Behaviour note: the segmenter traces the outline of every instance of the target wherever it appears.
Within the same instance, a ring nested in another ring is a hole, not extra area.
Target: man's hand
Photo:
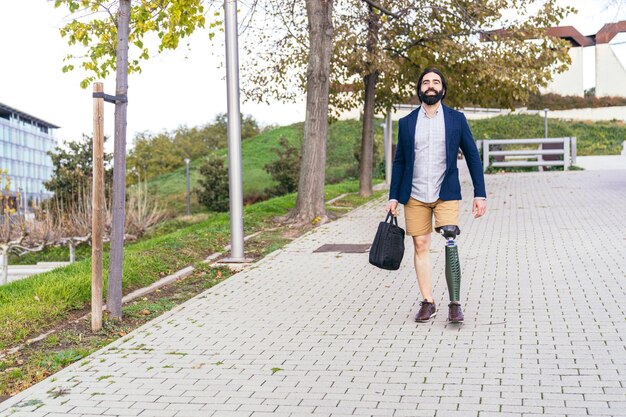
[[[398,204],[398,202],[396,201],[389,201],[387,204],[385,211],[387,212],[391,211],[391,213],[395,218],[397,214],[396,212]]]
[[[486,200],[484,199],[476,199],[476,197],[473,201],[472,215],[473,213],[474,217],[474,218],[478,218],[484,215],[486,210]]]

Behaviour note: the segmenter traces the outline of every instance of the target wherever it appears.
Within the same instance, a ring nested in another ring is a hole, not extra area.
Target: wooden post
[[[94,124],[93,139],[93,180],[92,213],[92,280],[91,317],[92,331],[98,331],[102,328],[103,282],[103,243],[104,221],[104,124],[103,120],[104,104],[104,98],[94,98],[94,109],[93,120]],[[93,88],[94,93],[103,93],[103,83],[94,83]]]

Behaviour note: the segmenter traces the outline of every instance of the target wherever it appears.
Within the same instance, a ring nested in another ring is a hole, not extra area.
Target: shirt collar
[[[441,102],[432,118],[434,118],[436,117],[442,112],[443,108],[443,104]],[[426,111],[425,110],[423,106],[420,106],[419,114],[418,117],[427,117]]]

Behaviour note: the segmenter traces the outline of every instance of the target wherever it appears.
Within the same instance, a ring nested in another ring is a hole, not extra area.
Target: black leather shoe
[[[436,316],[436,306],[434,302],[428,302],[426,299],[420,302],[421,307],[415,318],[415,322],[423,322],[421,323],[427,322],[431,319]]]
[[[461,306],[459,302],[452,302],[448,305],[449,309],[448,320],[452,323],[460,323],[464,321],[464,318]]]

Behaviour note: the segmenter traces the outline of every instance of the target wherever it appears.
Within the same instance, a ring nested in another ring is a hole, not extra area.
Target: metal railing
[[[563,138],[516,139],[490,139],[477,141],[478,148],[482,150],[483,164],[483,169],[486,171],[489,166],[498,167],[522,167],[535,166],[539,167],[550,166],[563,166],[565,171],[576,162],[576,137],[565,137]],[[499,150],[491,150],[492,145],[532,145],[534,144],[539,145],[537,149],[521,149]],[[557,149],[543,149],[544,144],[561,144],[563,148]],[[549,155],[562,156],[563,160],[544,160],[543,155]],[[491,157],[503,157],[501,161],[491,161]]]

